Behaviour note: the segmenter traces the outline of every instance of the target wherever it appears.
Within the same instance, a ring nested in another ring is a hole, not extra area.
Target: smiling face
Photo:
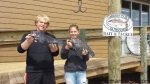
[[[69,32],[70,38],[77,38],[79,34],[80,33],[77,25],[71,25],[69,28]]]
[[[49,18],[45,15],[41,16],[37,16],[37,18],[35,22],[35,24],[37,28],[38,31],[46,31],[46,30],[49,25]]]

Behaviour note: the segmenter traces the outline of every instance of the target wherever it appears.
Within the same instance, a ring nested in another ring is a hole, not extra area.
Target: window
[[[122,8],[121,12],[124,14],[128,15],[130,18],[131,16],[131,18],[133,22],[133,26],[146,26],[150,25],[149,22],[150,22],[149,15],[150,17],[149,8],[150,8],[149,5],[147,5],[143,3],[139,3],[132,1],[126,0],[122,0]]]
[[[131,10],[132,14],[133,26],[140,26],[140,4],[136,3],[132,3],[132,12]]]
[[[149,21],[148,17],[149,19],[149,14],[148,16],[149,12],[149,7],[146,5],[142,5],[142,13],[141,11],[142,17],[142,26],[147,26],[149,22],[148,19]]]
[[[128,15],[130,17],[131,16],[130,7],[130,2],[126,1],[125,0],[123,4],[122,2],[122,8],[121,12],[124,14]]]

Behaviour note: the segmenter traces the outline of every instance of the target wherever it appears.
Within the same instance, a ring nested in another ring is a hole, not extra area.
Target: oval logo
[[[103,26],[109,30],[115,32],[125,32],[131,29],[132,27],[133,29],[132,21],[127,15],[121,14],[111,14],[104,19],[104,23]]]

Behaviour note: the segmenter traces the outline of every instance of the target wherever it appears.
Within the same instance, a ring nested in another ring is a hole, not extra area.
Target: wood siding
[[[21,54],[17,52],[17,48],[15,47],[18,45],[1,45],[0,52],[0,62],[18,62],[25,61],[26,56],[25,55],[26,53]]]
[[[54,34],[57,38],[63,38],[63,39],[67,38],[67,30],[69,25],[72,24],[78,24],[81,29],[85,29],[87,32],[86,36],[90,38],[92,37],[93,38],[88,40],[88,43],[94,51],[95,53],[95,57],[107,57],[107,38],[101,38],[102,36],[101,35],[102,25],[104,17],[108,14],[108,0],[82,0],[83,5],[82,3],[83,10],[87,9],[85,13],[80,12],[78,13],[74,13],[73,10],[77,11],[78,9],[78,0],[21,0],[23,1],[17,0],[0,0],[0,51],[0,62],[16,62],[25,61],[26,55],[25,57],[25,53],[23,54],[19,54],[16,50],[17,45],[23,33],[33,30],[35,28],[34,21],[35,17],[40,14],[45,14],[49,16],[50,18],[50,26],[47,30]],[[59,55],[58,57],[54,59],[61,59]]]
[[[45,14],[49,16],[50,18],[50,30],[53,29],[63,29],[68,28],[69,25],[73,23],[77,24],[82,28],[101,28],[101,25],[104,18],[108,13],[108,1],[106,0],[84,0],[82,5],[83,7],[83,11],[86,7],[87,11],[84,13],[80,13],[82,12],[76,13],[74,13],[73,10],[77,10],[78,9],[77,5],[78,6],[77,0],[22,0],[24,1],[16,0],[1,0],[0,3],[0,29],[4,29],[13,30],[13,29],[18,30],[30,30],[34,28],[34,22],[35,16],[37,16],[39,14]]]
[[[26,57],[26,53],[24,53],[22,54],[17,52],[17,48],[16,47],[17,45],[16,44],[10,45],[12,44],[8,44],[4,45],[1,45],[0,52],[0,63],[3,62],[20,62],[25,61]],[[108,43],[107,39],[102,39],[102,38],[100,39],[92,39],[88,40],[88,44],[92,49],[95,53],[95,56],[93,57],[98,58],[103,58],[108,56],[107,52],[108,54],[108,49],[107,45],[108,47]],[[60,57],[60,55],[54,58],[57,60],[58,60],[62,59]],[[61,46],[59,47],[60,49],[61,51]]]

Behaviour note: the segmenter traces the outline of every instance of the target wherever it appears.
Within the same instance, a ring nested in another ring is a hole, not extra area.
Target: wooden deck
[[[25,70],[25,62],[15,62],[13,63],[0,63],[0,84],[23,84],[23,77]],[[88,65],[87,72],[87,76],[88,78],[100,75],[107,73],[108,73],[108,63],[107,65],[108,59],[106,58],[90,58],[90,59],[87,64]],[[134,56],[129,56],[127,57],[121,57],[121,70],[132,68],[135,68],[140,66],[140,59],[138,57]],[[64,63],[66,61],[62,60],[55,60],[55,69],[56,81],[58,84],[64,82],[64,69],[63,71]]]

